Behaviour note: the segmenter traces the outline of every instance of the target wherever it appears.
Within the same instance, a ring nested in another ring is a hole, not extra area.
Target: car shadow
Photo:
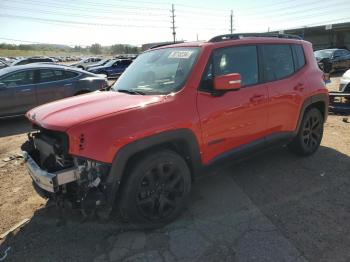
[[[198,180],[193,186],[192,194],[184,214],[174,222],[164,228],[152,231],[141,229],[135,231],[146,233],[146,242],[140,249],[147,250],[162,249],[171,242],[172,231],[179,229],[192,234],[198,230],[215,244],[227,243],[232,247],[231,253],[243,256],[249,256],[249,252],[241,254],[240,240],[246,236],[242,230],[255,227],[262,232],[269,232],[266,228],[272,228],[291,243],[306,260],[315,261],[335,261],[344,260],[349,254],[350,212],[350,157],[331,148],[321,146],[317,153],[312,156],[304,158],[296,157],[284,148],[277,148],[233,164],[228,160],[211,170],[210,174]],[[69,212],[64,214],[49,204],[43,208],[36,211],[29,223],[16,232],[7,236],[0,246],[0,256],[7,247],[11,246],[7,261],[91,261],[101,254],[108,254],[113,248],[113,243],[119,236],[135,229],[115,220],[100,222],[96,220],[81,221],[78,215]],[[265,243],[265,249],[276,252],[276,244],[271,244],[265,237],[260,241]],[[60,214],[66,217],[60,220]],[[155,240],[154,235],[159,236]]]
[[[0,138],[3,137],[21,134],[29,132],[31,129],[31,124],[23,115],[22,117],[18,117],[6,119],[0,119]]]

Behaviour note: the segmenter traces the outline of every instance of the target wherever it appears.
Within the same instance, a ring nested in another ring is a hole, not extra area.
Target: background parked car
[[[345,49],[339,49],[335,48],[333,49],[326,49],[315,51],[314,54],[319,65],[322,70],[326,71],[326,73],[333,72],[337,70],[342,70],[350,68],[350,51]]]
[[[5,62],[3,63],[9,64],[13,63],[16,59],[12,57],[0,57],[0,61]]]
[[[121,75],[125,70],[132,62],[134,60],[128,59],[121,59],[117,60],[112,60],[102,66],[92,67],[87,71],[98,74],[103,74],[107,76],[108,77],[117,77]]]
[[[32,64],[30,65],[17,66],[13,67],[11,66],[0,70],[0,117],[20,115],[32,108],[39,105],[56,100],[97,90],[107,87],[108,83],[106,78],[91,73],[65,66],[45,64]]]
[[[5,62],[1,60],[0,61],[0,69],[8,67],[9,65]]]
[[[18,60],[17,60],[11,64],[11,66],[26,65],[26,64],[35,63],[45,62],[50,63],[54,63],[54,60],[52,58],[46,57],[28,57],[30,58],[25,58]]]
[[[339,91],[342,92],[346,93],[350,93],[350,69],[345,72],[340,80]]]
[[[85,58],[80,61],[77,63],[71,64],[71,66],[83,69],[86,69],[86,67],[91,65],[99,63],[102,59],[103,58],[95,57],[88,57],[90,58]]]
[[[86,67],[85,70],[88,70],[92,68],[93,67],[102,66],[109,62],[110,61],[112,60],[110,59],[104,59],[99,62],[95,64],[93,64],[89,66]]]

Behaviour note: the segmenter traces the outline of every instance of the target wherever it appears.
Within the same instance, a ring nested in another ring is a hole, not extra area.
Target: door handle
[[[304,84],[303,83],[299,83],[295,86],[294,87],[293,89],[296,91],[299,91],[300,92],[304,90]]]
[[[257,94],[255,95],[250,98],[250,102],[256,102],[254,103],[262,101],[264,97],[264,95],[259,95]]]
[[[67,83],[69,84],[65,84],[64,86],[72,86],[72,83]]]
[[[31,89],[22,89],[21,92],[26,92],[31,91]]]

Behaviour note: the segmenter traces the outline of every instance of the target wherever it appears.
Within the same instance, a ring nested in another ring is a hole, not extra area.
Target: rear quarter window
[[[64,71],[64,79],[67,79],[76,77],[80,74],[70,71]]]
[[[292,45],[291,45],[293,53],[294,64],[295,66],[295,71],[297,71],[302,68],[305,64],[305,57],[303,49],[304,48],[300,45],[294,44]]]

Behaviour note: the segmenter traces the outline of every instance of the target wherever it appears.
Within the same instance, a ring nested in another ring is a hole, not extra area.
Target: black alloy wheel
[[[303,156],[307,156],[312,154],[319,148],[323,135],[324,118],[320,111],[316,108],[312,108],[305,112],[304,116],[302,121],[297,135],[288,146],[291,151],[299,155]]]
[[[162,162],[164,163],[159,163],[151,167],[147,170],[138,187],[137,200],[137,205],[143,216],[151,220],[158,220],[162,218],[167,217],[172,213],[178,204],[179,200],[183,198],[185,191],[184,179],[179,169],[171,162]]]
[[[187,201],[191,187],[191,174],[188,166],[186,162],[180,155],[172,150],[163,150],[145,153],[131,164],[132,167],[124,174],[126,181],[122,184],[121,198],[119,203],[119,207],[122,217],[126,220],[140,225],[144,225],[148,227],[157,227],[168,223],[175,219],[182,211]]]

